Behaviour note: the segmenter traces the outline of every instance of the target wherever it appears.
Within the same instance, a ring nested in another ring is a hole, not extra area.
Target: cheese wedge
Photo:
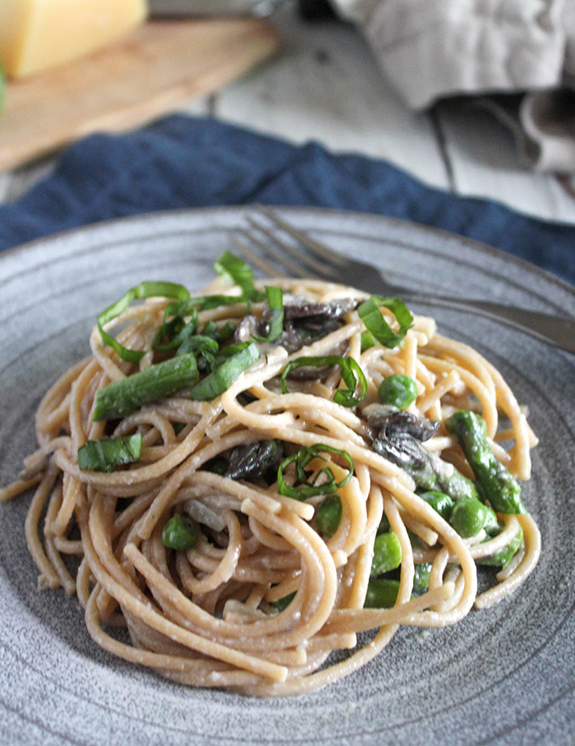
[[[147,14],[146,0],[0,0],[0,66],[9,78],[22,78],[85,55],[119,38],[128,30],[144,20]]]

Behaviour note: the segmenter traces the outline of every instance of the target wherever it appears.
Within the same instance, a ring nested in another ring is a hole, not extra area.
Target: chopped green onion
[[[145,354],[145,351],[130,350],[121,345],[118,341],[104,330],[103,326],[116,318],[125,311],[133,300],[141,300],[151,297],[162,297],[175,298],[180,301],[186,300],[189,296],[189,292],[184,286],[168,282],[143,282],[137,286],[131,289],[119,300],[100,314],[97,321],[102,340],[105,345],[112,347],[121,359],[127,362],[138,363]]]
[[[131,436],[97,440],[89,440],[85,445],[78,449],[78,465],[81,470],[86,471],[111,472],[115,471],[119,465],[132,463],[140,459],[142,448],[142,434],[138,433]]]
[[[128,416],[141,406],[158,400],[171,395],[195,383],[199,377],[196,361],[193,353],[176,357],[145,369],[133,375],[112,383],[100,390],[97,395],[93,418],[97,421],[124,417]]]
[[[215,263],[214,268],[217,273],[230,279],[232,283],[240,287],[242,291],[242,299],[249,302],[262,299],[262,294],[257,291],[254,285],[253,278],[253,270],[247,263],[229,251],[225,251]]]
[[[368,331],[364,331],[361,335],[361,351],[362,353],[371,348],[375,346],[377,342],[374,336]]]
[[[231,296],[218,294],[203,296],[190,297],[190,305],[194,307],[199,311],[206,311],[213,310],[221,306],[228,306],[245,302],[243,298],[235,296]]]
[[[269,326],[269,330],[266,337],[258,337],[254,335],[253,338],[258,342],[273,342],[280,338],[283,332],[284,311],[283,306],[283,292],[280,287],[266,286],[265,288],[268,304],[270,311]]]
[[[250,368],[260,355],[257,347],[254,343],[250,343],[247,347],[223,362],[204,379],[195,385],[190,391],[191,398],[197,401],[211,401],[226,391],[237,379],[241,374]]]
[[[354,472],[353,458],[345,451],[320,443],[310,447],[303,447],[295,454],[285,459],[278,468],[277,480],[279,493],[301,501],[317,495],[328,495],[333,494],[348,484]],[[328,466],[318,471],[310,483],[305,468],[309,462],[318,457],[320,453],[329,453],[341,456],[347,462],[348,473],[341,482],[336,482],[333,472]],[[283,474],[286,468],[294,462],[297,476],[301,486],[290,486],[285,483]],[[322,475],[327,479],[321,484],[315,484]]]
[[[362,402],[367,392],[367,383],[366,378],[359,364],[352,357],[324,356],[322,357],[301,357],[291,361],[284,370],[281,377],[281,386],[283,395],[288,393],[286,379],[290,372],[300,367],[320,367],[338,365],[341,369],[341,375],[348,389],[339,389],[334,396],[334,402],[346,407],[352,407]],[[361,387],[358,397],[354,396],[357,386]]]
[[[358,307],[358,314],[362,319],[367,329],[379,343],[389,348],[394,348],[402,341],[413,323],[413,317],[403,302],[396,298],[387,298],[373,295]],[[378,309],[382,307],[391,310],[400,325],[400,329],[397,333],[393,331]]]
[[[162,542],[165,547],[176,550],[185,551],[192,548],[196,544],[198,537],[198,532],[197,528],[189,519],[176,514],[165,524],[162,533]]]
[[[218,353],[219,347],[218,343],[212,336],[196,335],[187,338],[184,340],[178,349],[177,354],[178,356],[191,353],[214,357]]]
[[[228,340],[234,333],[237,327],[235,323],[230,320],[216,330],[214,337],[219,344],[220,344]]]
[[[201,331],[201,335],[209,336],[215,339],[218,332],[218,327],[215,321],[211,320],[206,323]]]
[[[173,350],[179,348],[185,340],[197,332],[198,324],[198,314],[195,308],[191,307],[188,301],[169,303],[165,310],[162,324],[156,333],[152,345],[153,349],[160,352]],[[185,317],[190,317],[190,321],[186,324]]]
[[[228,359],[238,354],[248,348],[252,343],[248,342],[241,342],[239,343],[232,344],[219,350],[216,360],[218,364],[223,362]]]

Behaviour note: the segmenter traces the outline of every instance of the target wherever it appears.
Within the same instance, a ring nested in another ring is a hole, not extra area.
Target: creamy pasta
[[[3,501],[35,488],[26,523],[26,542],[39,571],[39,587],[78,595],[90,635],[103,649],[188,686],[227,688],[258,696],[291,694],[316,689],[349,674],[380,653],[400,626],[444,627],[500,600],[522,583],[536,565],[540,549],[539,530],[519,499],[517,482],[530,479],[530,450],[537,442],[514,395],[498,371],[471,347],[440,335],[432,318],[417,316],[407,321],[401,307],[383,303],[349,287],[312,281],[282,280],[268,284],[267,296],[241,263],[224,264],[221,277],[198,299],[160,283],[134,293],[103,316],[90,337],[91,356],[68,371],[49,389],[36,415],[38,450],[27,458],[20,479],[0,492]],[[492,565],[492,588],[477,595],[477,569],[483,562]],[[487,453],[488,470],[473,462],[479,446]],[[358,648],[358,633],[376,630],[369,643]],[[126,361],[126,351],[142,351]]]

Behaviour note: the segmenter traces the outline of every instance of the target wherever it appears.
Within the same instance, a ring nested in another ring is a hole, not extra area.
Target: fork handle
[[[401,295],[402,299],[421,302],[429,305],[457,309],[484,316],[496,320],[569,352],[575,353],[575,319],[555,316],[525,309],[487,301],[458,299],[439,296],[423,295],[403,291]]]

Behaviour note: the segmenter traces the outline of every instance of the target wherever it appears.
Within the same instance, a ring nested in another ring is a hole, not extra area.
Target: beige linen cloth
[[[360,26],[372,45],[385,74],[408,106],[415,110],[425,109],[439,99],[462,94],[482,94],[481,100],[513,130],[525,155],[533,166],[541,170],[575,173],[575,0],[331,0],[341,13]],[[496,95],[485,100],[484,94],[504,94],[521,93],[521,98]]]

